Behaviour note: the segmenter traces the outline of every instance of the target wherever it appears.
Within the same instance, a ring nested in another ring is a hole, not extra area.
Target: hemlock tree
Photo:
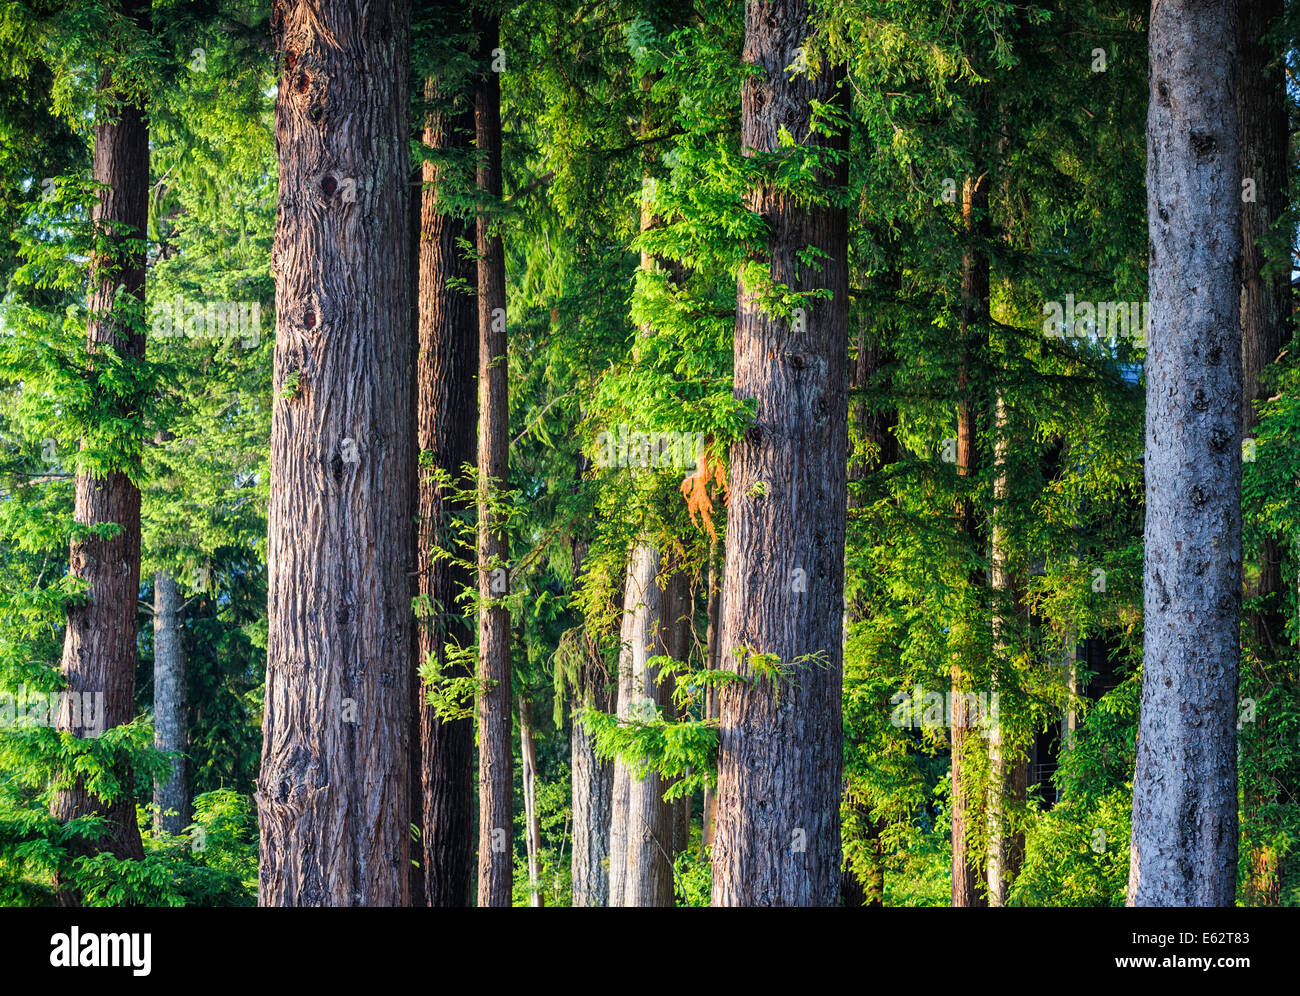
[[[411,506],[410,358],[407,40],[410,5],[400,0],[372,5],[364,12],[340,0],[313,5],[283,0],[273,10],[272,28],[283,71],[276,103],[280,188],[273,263],[277,312],[268,549],[269,628],[263,752],[257,792],[261,833],[259,905],[406,905],[409,886],[410,819],[408,782]]]
[[[1151,312],[1147,360],[1144,670],[1133,801],[1129,906],[1225,906],[1235,902],[1238,842],[1236,751],[1237,688],[1242,590],[1241,523],[1241,336],[1240,331],[1241,181],[1235,97],[1236,4],[1225,0],[1168,0],[1153,5],[1150,32],[1150,96],[1147,149]]]
[[[824,62],[811,69],[803,49],[812,31],[806,0],[748,0],[743,60],[758,71],[746,77],[742,92],[742,146],[746,157],[756,157],[748,207],[766,222],[766,244],[755,248],[759,260],[741,270],[735,333],[735,397],[756,399],[755,421],[730,452],[730,498],[724,581],[721,666],[743,677],[720,691],[720,742],[712,888],[712,905],[838,905],[840,882],[842,607],[847,475],[847,219],[840,192],[845,182],[840,121],[824,112],[846,104],[842,67]],[[803,155],[816,158],[817,189],[795,196],[777,180],[776,160]],[[776,312],[782,293],[798,301]]]
[[[140,569],[140,490],[129,463],[110,455],[125,448],[116,439],[110,450],[99,449],[76,475],[75,521],[81,526],[71,541],[69,574],[86,584],[86,601],[68,608],[62,663],[66,694],[60,700],[58,729],[81,737],[87,734],[83,710],[72,708],[86,697],[102,695],[104,728],[126,725],[135,717],[136,627]],[[94,135],[93,176],[101,186],[93,213],[97,246],[92,262],[87,343],[92,365],[90,377],[110,377],[109,382],[138,378],[145,349],[144,319],[145,239],[149,191],[149,139],[144,107],[139,96],[114,93],[107,73]],[[128,773],[122,772],[126,783],[106,807],[80,780],[56,794],[51,811],[62,822],[90,814],[105,816],[107,835],[96,846],[124,859],[144,857]],[[128,388],[103,395],[103,422],[110,426],[139,417],[142,397]],[[149,0],[131,0],[120,9],[141,31],[148,31],[151,22]],[[61,892],[60,902],[77,901]]]

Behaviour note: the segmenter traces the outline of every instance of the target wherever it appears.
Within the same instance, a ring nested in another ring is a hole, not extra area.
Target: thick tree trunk
[[[1241,192],[1235,95],[1236,4],[1227,0],[1162,0],[1153,6],[1150,34],[1150,93],[1147,160],[1151,314],[1147,359],[1144,675],[1134,791],[1129,904],[1141,906],[1231,905],[1234,901],[1237,864],[1236,698],[1242,585],[1240,488],[1241,344],[1240,332]]]
[[[674,906],[672,857],[673,809],[663,800],[664,780],[653,770],[640,780],[622,759],[615,759],[609,864],[610,870],[610,906]],[[625,584],[618,689],[618,718],[624,722],[651,719],[665,707],[666,689],[656,684],[658,669],[649,664],[650,658],[667,654],[665,618],[666,592],[660,588],[661,556],[651,543],[638,543],[630,554]]]
[[[472,292],[476,267],[458,244],[474,240],[473,222],[447,214],[441,203],[446,196],[444,168],[427,161],[422,167],[419,273],[419,355],[417,371],[417,438],[420,451],[430,454],[431,468],[420,471],[418,496],[417,593],[427,598],[432,615],[419,627],[417,665],[434,658],[448,675],[445,648],[449,641],[468,648],[476,639],[455,598],[474,583],[473,573],[446,559],[435,558],[434,549],[454,549],[453,520],[462,509],[432,480],[436,468],[461,481],[463,465],[476,461],[476,381],[479,357],[477,310]],[[439,907],[473,905],[474,888],[474,725],[471,719],[442,721],[421,695],[414,708],[419,732],[424,886],[426,903]],[[469,152],[475,131],[472,95],[466,94],[460,112],[431,114],[422,139],[429,149]],[[426,81],[425,95],[430,101],[440,96],[436,80]]]
[[[721,664],[747,677],[722,689],[717,815],[714,840],[712,904],[720,906],[838,906],[841,874],[840,811],[842,756],[841,720],[843,593],[847,458],[847,216],[843,207],[799,203],[762,180],[749,194],[748,207],[766,219],[771,231],[765,257],[773,281],[799,292],[826,290],[788,320],[767,315],[754,288],[738,283],[734,395],[757,400],[756,421],[731,451]],[[742,146],[746,155],[778,152],[784,130],[804,147],[844,147],[845,135],[827,138],[811,132],[813,102],[845,106],[844,68],[824,62],[816,72],[789,72],[811,32],[807,0],[748,0],[743,60],[758,70],[742,87]],[[844,184],[847,171],[840,164],[822,174],[828,193]],[[810,246],[825,254],[817,267],[799,262]]]
[[[479,619],[479,813],[478,906],[510,906],[513,880],[513,780],[512,775],[510,618],[502,601],[509,593],[508,545],[501,518],[492,508],[493,494],[508,484],[508,422],[504,251],[500,235],[493,232],[491,216],[480,212],[477,221],[480,422],[478,442],[479,498],[478,507]],[[479,196],[499,200],[502,190],[499,76],[491,67],[493,49],[498,46],[498,20],[484,18],[480,28],[480,48],[475,103],[476,143],[480,157],[478,180]]]
[[[120,529],[110,540],[89,536],[71,541],[69,574],[86,585],[88,601],[68,609],[61,668],[65,683],[58,716],[58,730],[89,738],[133,721],[137,654],[137,608],[140,568],[140,491],[122,467],[98,477],[82,471],[76,477],[74,519],[82,525],[116,524]],[[101,117],[94,129],[93,177],[101,185],[91,219],[111,247],[105,256],[92,259],[87,344],[92,357],[111,345],[128,362],[142,360],[145,352],[144,317],[145,255],[142,243],[146,236],[149,181],[148,131],[142,107],[122,104],[116,94],[101,90]],[[51,813],[60,822],[97,813],[107,821],[106,831],[97,841],[77,850],[107,851],[119,858],[140,859],[143,855],[129,771],[121,771],[122,789],[108,802],[93,793],[80,780],[55,794]],[[129,0],[121,5],[122,12],[146,30],[151,23],[148,0]],[[114,398],[112,415],[126,419],[139,417],[135,401]],[[60,903],[75,904],[78,898],[61,890]],[[88,726],[88,709],[89,705],[102,723]],[[102,694],[102,708],[93,707]]]
[[[971,771],[970,755],[980,749],[980,734],[971,727],[967,695],[971,681],[959,659],[951,669],[951,838],[952,844],[951,905],[955,907],[981,907],[987,905],[981,864],[971,846],[971,837],[979,823],[982,793]],[[962,298],[961,343],[968,356],[982,347],[989,321],[989,260],[987,248],[990,223],[987,173],[968,177],[963,185],[963,221],[968,241],[962,257]],[[980,390],[964,364],[959,372],[959,398],[957,460],[959,476],[977,476],[982,458],[979,449]],[[961,526],[971,547],[978,552],[984,549],[975,498],[967,497],[960,511]],[[981,604],[987,582],[981,570],[974,570],[970,582]]]
[[[1288,128],[1284,65],[1276,46],[1266,36],[1279,25],[1284,6],[1282,0],[1238,0],[1237,102],[1242,177],[1251,184],[1242,204],[1242,272],[1241,317],[1243,373],[1242,438],[1254,438],[1258,421],[1255,404],[1266,399],[1269,393],[1260,375],[1279,355],[1289,339],[1290,269],[1286,259],[1269,260],[1287,249],[1285,237],[1279,240],[1272,230],[1287,208]],[[1283,537],[1271,536],[1264,539],[1258,562],[1258,576],[1247,592],[1257,603],[1249,613],[1247,629],[1255,665],[1265,682],[1277,659],[1291,652],[1286,644],[1282,570]],[[1253,905],[1277,905],[1280,898],[1281,858],[1275,847],[1257,847],[1251,856],[1248,901]],[[1247,785],[1245,807],[1253,811],[1268,800],[1258,785]],[[1270,718],[1261,714],[1257,720],[1260,734]],[[1271,262],[1271,273],[1262,271]]]
[[[154,576],[154,686],[155,746],[161,750],[178,753],[187,750],[188,734],[186,719],[185,662],[182,613],[183,600],[175,579],[160,569]],[[173,757],[170,777],[154,779],[154,805],[159,826],[167,833],[179,836],[191,820],[186,757]]]
[[[409,894],[410,555],[412,551],[410,253],[407,192],[409,154],[406,64],[409,3],[373,3],[363,15],[354,4],[333,0],[312,4],[281,0],[273,7],[272,28],[283,71],[275,107],[280,184],[273,267],[278,287],[268,540],[269,628],[263,753],[257,793],[261,836],[260,905],[407,905]]]

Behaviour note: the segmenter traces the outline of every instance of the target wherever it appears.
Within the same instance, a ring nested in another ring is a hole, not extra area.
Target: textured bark
[[[500,517],[490,509],[491,492],[508,486],[508,423],[504,252],[501,237],[491,230],[491,217],[481,212],[477,220],[480,420],[478,442],[479,498],[478,506],[479,622],[479,677],[481,688],[478,706],[479,782],[478,906],[510,906],[513,875],[513,782],[511,731],[510,613],[501,602],[509,592],[508,545]],[[499,76],[490,69],[492,49],[498,46],[498,20],[484,18],[480,28],[479,72],[475,94],[476,145],[479,153],[478,182],[479,195],[498,200],[502,192]]]
[[[65,683],[57,724],[59,731],[90,737],[133,721],[137,654],[137,608],[140,568],[140,492],[125,472],[117,468],[100,477],[79,472],[75,486],[74,521],[84,525],[117,524],[120,530],[110,540],[91,537],[70,542],[70,575],[87,585],[87,603],[68,608],[61,668]],[[123,105],[113,93],[101,91],[101,118],[94,128],[93,177],[102,186],[93,209],[92,222],[109,247],[91,262],[87,345],[92,356],[111,344],[126,359],[140,361],[145,353],[143,309],[149,178],[148,130],[142,106]],[[61,822],[96,813],[107,821],[106,831],[96,842],[75,846],[76,851],[107,851],[119,858],[140,859],[143,855],[132,790],[132,772],[119,771],[120,788],[110,801],[95,795],[79,780],[54,795],[51,814]],[[85,711],[72,706],[103,696],[102,729],[91,729],[76,722],[86,719]],[[122,3],[121,12],[146,31],[150,25],[150,4],[145,0]],[[123,399],[111,416],[131,419],[138,416],[135,402]],[[58,901],[72,906],[79,900],[69,892],[61,889]]]
[[[419,263],[419,355],[417,369],[417,442],[433,466],[420,472],[418,491],[417,593],[427,597],[433,614],[419,627],[417,664],[433,658],[446,670],[446,643],[471,646],[476,638],[455,600],[459,593],[475,584],[472,572],[446,559],[434,558],[433,550],[453,548],[456,540],[451,530],[454,516],[463,509],[437,486],[432,477],[439,468],[460,481],[463,466],[476,461],[476,380],[479,358],[477,307],[471,290],[475,282],[475,265],[457,244],[474,240],[473,222],[445,213],[439,195],[446,181],[443,168],[428,161],[422,165]],[[426,903],[439,907],[473,905],[475,871],[474,846],[474,725],[472,719],[441,721],[421,694],[415,708],[419,732],[424,886]],[[475,131],[472,94],[465,94],[460,112],[431,114],[422,139],[429,149],[469,151]],[[425,95],[430,101],[440,96],[436,79],[425,82]]]
[[[185,661],[182,614],[183,600],[175,579],[162,570],[154,572],[154,687],[155,747],[170,752],[183,752],[187,749],[188,735],[186,716]],[[173,757],[170,777],[154,780],[154,805],[160,827],[168,834],[180,835],[191,820],[186,757]]]
[[[1232,905],[1237,866],[1236,700],[1242,582],[1240,489],[1241,347],[1240,335],[1241,195],[1235,92],[1236,4],[1227,0],[1157,0],[1152,11],[1147,161],[1151,313],[1147,359],[1144,675],[1134,789],[1129,904],[1141,906]]]
[[[283,73],[276,102],[279,202],[273,257],[277,313],[268,536],[269,626],[263,755],[257,794],[261,836],[260,905],[406,905],[409,898],[410,583],[412,536],[410,257],[408,230],[408,93],[405,67],[410,4],[379,2],[364,9],[336,0],[313,4],[282,0],[273,6],[272,30]]]
[[[664,782],[653,770],[640,780],[623,760],[615,759],[609,860],[610,876],[610,906],[674,906],[671,854],[673,829],[672,808],[663,800]],[[651,718],[665,707],[666,689],[656,684],[658,669],[649,664],[650,658],[667,654],[665,618],[666,593],[661,587],[661,556],[651,543],[638,543],[630,553],[625,583],[619,671],[617,716],[623,721]]]
[[[721,661],[749,679],[727,685],[720,693],[720,752],[711,903],[720,906],[838,906],[840,889],[842,621],[847,459],[847,218],[843,207],[798,204],[761,180],[748,196],[748,206],[767,221],[770,235],[764,259],[774,281],[798,291],[827,290],[830,296],[809,299],[804,315],[788,320],[766,315],[752,288],[739,281],[735,349],[734,395],[757,401],[756,421],[731,451]],[[845,138],[810,134],[811,102],[845,105],[844,67],[823,63],[816,73],[787,73],[810,33],[807,0],[748,0],[743,60],[758,70],[742,87],[742,147],[747,155],[776,152],[783,129],[805,146],[844,146]],[[777,679],[755,673],[754,655],[777,661],[787,672]],[[841,164],[822,176],[828,190],[844,185],[846,171]],[[798,261],[810,245],[826,255],[817,268]]]
[[[963,184],[963,220],[967,241],[962,260],[962,297],[961,342],[968,358],[959,371],[959,399],[957,454],[957,472],[964,477],[975,476],[980,470],[979,433],[979,386],[973,383],[966,366],[986,334],[989,318],[989,260],[987,248],[990,224],[987,173],[968,177]],[[955,907],[981,907],[987,905],[984,883],[984,869],[972,850],[971,839],[980,818],[982,792],[970,771],[970,754],[979,749],[979,734],[971,728],[967,696],[970,680],[959,659],[952,664],[951,767],[952,840],[951,905]],[[960,511],[960,524],[969,545],[978,552],[985,549],[974,498],[966,498]],[[972,571],[970,582],[981,600],[987,581],[981,570]]]

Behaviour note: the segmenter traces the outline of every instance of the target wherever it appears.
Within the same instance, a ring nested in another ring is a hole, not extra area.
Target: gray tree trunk
[[[573,837],[571,860],[572,882],[572,905],[576,907],[603,907],[609,905],[609,862],[614,764],[596,757],[593,739],[581,722],[574,719],[571,732],[571,774]],[[617,709],[617,698],[601,650],[589,632],[586,636],[577,693],[580,703],[608,713]],[[575,543],[574,576],[579,578],[586,551],[586,542]]]
[[[185,656],[183,641],[182,596],[174,578],[164,570],[154,572],[154,687],[155,745],[158,749],[171,752],[184,752],[187,748],[188,734],[186,718]],[[186,758],[179,754],[172,759],[171,777],[154,779],[154,805],[159,824],[166,833],[179,836],[190,822],[190,806]]]
[[[610,874],[609,906],[674,906],[671,856],[673,823],[671,807],[663,801],[663,779],[652,770],[641,780],[622,759],[615,759],[609,862]],[[624,721],[652,719],[664,707],[666,691],[655,682],[659,670],[649,664],[650,658],[667,654],[664,636],[665,593],[660,587],[661,556],[651,543],[638,543],[630,554],[626,578],[619,667],[618,718]]]
[[[1236,3],[1226,0],[1162,0],[1153,5],[1150,33],[1150,92],[1147,159],[1151,315],[1147,359],[1144,676],[1133,802],[1129,904],[1140,906],[1227,906],[1234,902],[1238,843],[1236,751],[1236,707],[1242,580],[1240,488],[1241,348],[1239,317],[1241,245],[1241,186],[1235,96]]]

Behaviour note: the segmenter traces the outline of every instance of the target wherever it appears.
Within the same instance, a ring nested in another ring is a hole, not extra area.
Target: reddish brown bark
[[[454,548],[453,520],[464,509],[433,482],[438,469],[463,482],[463,466],[476,461],[476,381],[479,357],[477,309],[471,289],[476,279],[474,264],[458,243],[474,240],[473,221],[453,216],[442,206],[448,181],[446,165],[428,161],[422,165],[419,266],[419,355],[417,369],[417,443],[430,465],[420,470],[418,493],[417,592],[427,598],[431,614],[419,628],[417,665],[433,657],[448,676],[459,676],[447,669],[446,643],[469,647],[475,638],[456,596],[474,584],[473,573],[447,559],[434,557],[434,550]],[[474,890],[474,725],[471,719],[445,721],[425,702],[422,688],[416,707],[420,749],[424,897],[429,906],[472,906]],[[439,91],[438,81],[431,79],[425,85],[426,98],[441,105],[427,119],[423,141],[432,151],[469,153],[475,136],[472,93],[463,94],[459,107],[448,109],[449,95]]]
[[[500,515],[491,509],[491,492],[508,484],[508,421],[504,252],[501,236],[493,231],[491,216],[484,210],[477,218],[480,418],[478,444],[479,496],[478,562],[481,605],[479,615],[479,813],[478,906],[510,906],[513,874],[513,784],[512,779],[510,617],[502,601],[509,593],[508,546]],[[476,144],[479,153],[478,186],[480,196],[495,201],[502,193],[499,75],[492,68],[492,51],[498,46],[499,24],[494,17],[482,19],[475,103]]]
[[[721,664],[747,677],[722,689],[717,813],[713,857],[713,905],[838,906],[841,872],[840,845],[842,629],[847,453],[847,218],[843,207],[795,201],[761,179],[749,193],[748,206],[768,223],[768,245],[758,252],[773,281],[798,292],[829,291],[827,296],[810,297],[801,315],[777,318],[767,313],[743,278],[738,285],[734,390],[737,397],[756,399],[755,422],[731,449]],[[745,79],[742,91],[742,145],[746,155],[777,152],[783,130],[804,147],[843,147],[846,138],[815,135],[810,128],[813,102],[844,106],[844,69],[825,61],[816,72],[790,71],[811,32],[807,0],[751,0],[746,5],[745,63],[758,71]],[[828,192],[844,184],[846,172],[840,163],[822,174]],[[769,677],[753,665],[756,658],[785,669],[780,678]],[[799,261],[810,246],[824,254],[816,267]]]
[[[76,478],[74,519],[84,525],[117,524],[114,537],[74,539],[70,545],[70,575],[86,584],[87,602],[68,609],[61,669],[65,682],[57,729],[87,737],[133,721],[137,654],[137,607],[140,572],[140,491],[123,466],[98,477],[83,471]],[[99,120],[94,129],[93,176],[101,187],[93,211],[92,222],[105,247],[92,261],[87,344],[92,357],[110,346],[129,362],[143,360],[145,349],[143,310],[149,175],[148,130],[143,107],[124,103],[114,94],[103,88]],[[55,794],[51,812],[61,822],[95,813],[105,818],[108,827],[98,841],[77,846],[77,851],[107,851],[119,858],[143,858],[129,769],[118,772],[119,786],[109,801],[99,797],[78,781]],[[150,5],[144,0],[122,3],[122,12],[144,30],[150,27]],[[102,726],[88,728],[86,710],[73,708],[103,695]],[[138,418],[139,399],[113,399],[115,417]],[[60,903],[75,904],[78,898],[61,890]]]

